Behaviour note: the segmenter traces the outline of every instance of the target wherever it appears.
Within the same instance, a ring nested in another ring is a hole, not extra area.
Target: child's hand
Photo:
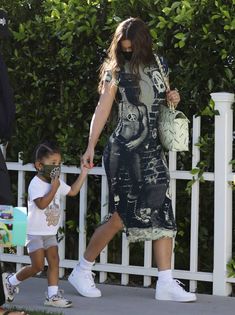
[[[57,176],[54,178],[52,178],[51,183],[51,188],[55,190],[56,191],[57,191],[60,185],[59,177]]]
[[[81,173],[85,175],[87,175],[89,171],[89,168],[88,168],[81,163],[80,167],[81,169]]]

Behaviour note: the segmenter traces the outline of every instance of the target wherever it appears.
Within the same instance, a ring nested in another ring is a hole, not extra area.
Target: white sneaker
[[[46,300],[44,301],[44,305],[47,306],[49,306],[61,308],[67,308],[72,306],[72,302],[66,299],[62,296],[63,291],[62,290],[58,290],[57,294],[49,298],[47,294],[46,295]]]
[[[89,297],[101,297],[101,292],[96,286],[94,282],[94,278],[95,274],[88,270],[82,269],[79,267],[77,268],[75,267],[69,277],[68,280],[82,296]]]
[[[10,284],[9,279],[13,274],[7,273],[3,273],[2,276],[3,287],[6,301],[8,302],[12,302],[14,299],[15,295],[19,293],[19,287]]]
[[[158,282],[156,286],[155,299],[160,300],[165,300],[181,302],[189,302],[196,301],[197,299],[196,295],[193,293],[188,292],[183,289],[181,285],[184,285],[178,280],[173,279],[172,281],[168,282],[164,285],[164,284],[159,285]]]

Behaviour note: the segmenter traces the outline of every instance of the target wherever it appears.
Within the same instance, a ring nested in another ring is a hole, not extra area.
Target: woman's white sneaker
[[[94,273],[91,272],[93,271],[83,269],[78,266],[74,268],[68,279],[68,280],[74,287],[77,290],[80,295],[87,297],[101,297],[101,291],[97,288],[96,287],[94,280]]]
[[[164,300],[180,302],[192,302],[197,300],[196,294],[185,291],[181,285],[184,285],[179,281],[174,279],[171,281],[167,282],[164,284],[160,284],[157,282],[155,295],[155,299],[160,300]]]

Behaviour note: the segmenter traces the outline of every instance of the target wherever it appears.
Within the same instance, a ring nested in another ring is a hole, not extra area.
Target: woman
[[[68,279],[81,295],[89,297],[96,297],[101,296],[100,290],[95,287],[91,270],[96,258],[118,231],[124,228],[130,242],[152,240],[155,260],[158,267],[158,279],[155,296],[156,300],[168,300],[184,302],[195,301],[197,295],[185,291],[172,276],[171,265],[172,247],[173,239],[176,234],[176,226],[169,194],[169,175],[162,147],[158,137],[158,123],[159,105],[170,102],[176,107],[180,100],[179,94],[175,89],[167,92],[152,50],[152,41],[150,33],[143,21],[137,18],[129,18],[118,25],[108,52],[108,57],[101,68],[100,89],[100,98],[91,122],[88,147],[82,158],[83,165],[89,168],[93,167],[94,150],[100,135],[109,116],[114,101],[118,102],[119,114],[118,123],[109,140],[104,152],[104,162],[109,184],[109,206],[110,214],[105,223],[98,227],[92,237],[83,257],[70,275]],[[168,67],[162,58],[162,65],[168,75]]]

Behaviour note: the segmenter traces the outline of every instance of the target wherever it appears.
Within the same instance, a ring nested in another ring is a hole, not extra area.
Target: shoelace
[[[61,289],[60,288],[55,296],[56,298],[60,299],[64,299],[63,296],[64,290]]]
[[[49,299],[64,299],[63,296],[64,290],[60,289],[56,292],[58,293],[54,295],[49,298],[48,294],[46,291],[45,294],[46,298]]]
[[[87,272],[86,277],[86,278],[89,282],[89,286],[91,287],[95,287],[94,279],[95,277],[95,273],[91,272]]]
[[[64,301],[62,302],[67,304],[65,305],[71,304],[71,301],[70,301],[63,297],[64,290],[60,289],[61,290],[58,290],[57,294],[51,297],[50,299],[51,299],[55,301]]]

